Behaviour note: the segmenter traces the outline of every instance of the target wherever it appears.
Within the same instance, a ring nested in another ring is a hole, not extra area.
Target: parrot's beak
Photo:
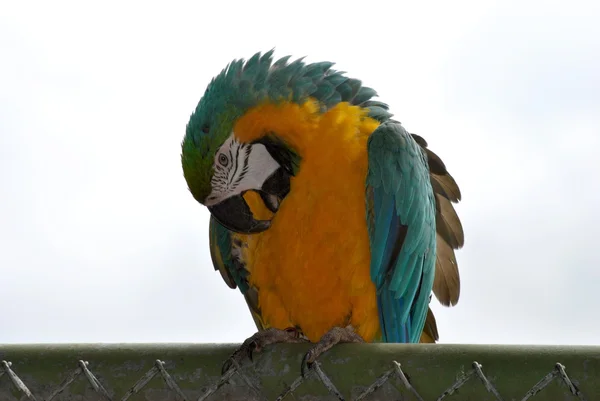
[[[271,226],[271,220],[256,220],[250,208],[243,197],[243,193],[228,198],[217,204],[208,207],[209,211],[220,224],[231,231],[243,234],[253,234],[265,231]],[[278,210],[281,202],[289,192],[290,188],[290,176],[284,169],[279,168],[266,180],[261,187],[256,189],[260,195],[266,207],[274,213]]]
[[[208,207],[209,211],[218,222],[226,228],[237,233],[248,234],[252,234],[262,232],[266,230],[270,227],[270,220],[258,220],[254,219],[253,215],[248,205],[244,199],[242,194],[234,196],[230,197],[215,205]]]

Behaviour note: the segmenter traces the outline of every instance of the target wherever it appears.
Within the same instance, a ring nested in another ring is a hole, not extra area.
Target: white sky
[[[189,195],[180,167],[180,143],[189,117],[210,79],[232,60],[276,47],[276,55],[307,56],[307,61],[329,61],[376,90],[408,130],[424,136],[445,162],[461,187],[464,201],[457,207],[466,232],[466,246],[458,255],[462,278],[461,302],[454,308],[444,308],[432,301],[443,343],[525,343],[598,344],[600,333],[598,289],[600,260],[596,242],[600,236],[600,162],[595,158],[600,140],[600,2],[551,2],[543,1],[363,2],[306,0],[295,4],[278,1],[169,2],[160,7],[144,2],[100,2],[95,8],[83,2],[2,2],[0,10],[0,342],[240,342],[255,331],[241,294],[228,288],[211,266],[207,240],[208,212]]]

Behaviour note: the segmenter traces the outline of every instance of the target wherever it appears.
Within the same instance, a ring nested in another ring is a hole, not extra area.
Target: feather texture
[[[439,336],[438,332],[437,325],[434,315],[429,307],[427,314],[422,336],[420,342],[423,343],[434,343],[439,340]]]
[[[387,121],[392,115],[388,110],[387,104],[371,99],[378,94],[374,89],[363,86],[360,80],[349,78],[339,71],[332,69],[334,62],[322,62],[306,64],[300,59],[289,63],[289,55],[273,62],[273,50],[263,53],[256,53],[246,61],[242,59],[232,61],[222,72],[212,79],[189,121],[183,142],[181,159],[185,177],[191,192],[199,202],[203,202],[210,191],[210,182],[212,157],[217,149],[231,133],[232,127],[223,123],[226,121],[232,123],[251,108],[267,100],[275,103],[291,101],[297,104],[302,104],[311,99],[316,100],[321,112],[325,112],[342,102],[368,109],[368,116],[380,122]]]
[[[435,318],[428,306],[431,290],[443,305],[454,305],[459,300],[460,282],[454,251],[464,245],[463,227],[452,205],[461,199],[460,189],[440,158],[429,149],[426,140],[415,134],[408,134],[397,121],[392,120],[388,105],[372,99],[378,94],[374,89],[362,86],[361,81],[344,76],[343,72],[335,71],[331,62],[305,64],[301,59],[291,62],[285,57],[273,62],[272,51],[262,54],[258,53],[247,60],[233,60],[210,84],[189,121],[182,147],[182,162],[185,177],[191,192],[201,203],[210,190],[211,163],[215,150],[233,130],[233,124],[265,101],[275,104],[290,102],[300,105],[314,104],[314,110],[324,114],[338,107],[342,102],[365,109],[374,125],[381,123],[368,139],[368,171],[366,187],[367,218],[370,247],[370,276],[377,289],[377,302],[383,341],[398,342],[436,341],[438,336]],[[259,331],[268,327],[261,317],[258,288],[249,284],[249,271],[240,249],[247,246],[246,237],[230,232],[211,218],[210,229],[210,248],[214,266],[230,288],[238,288],[243,293]],[[290,168],[295,172],[303,162],[299,153]],[[264,301],[263,312],[268,313]]]
[[[433,285],[436,256],[435,217],[436,213],[434,194],[431,186],[425,153],[416,141],[396,122],[388,122],[380,125],[369,138],[368,144],[369,166],[367,181],[367,220],[369,224],[371,251],[371,277],[376,286],[383,342],[419,342],[425,325],[430,295]]]
[[[459,273],[454,251],[444,239],[437,233],[437,240],[436,272],[433,287],[433,291],[439,302],[446,306],[455,305],[458,301],[460,293],[460,280]]]
[[[261,317],[261,312],[258,303],[258,293],[257,289],[249,284],[247,279],[249,274],[242,257],[242,253],[240,248],[245,246],[243,237],[237,236],[228,230],[219,223],[211,216],[209,226],[209,247],[214,268],[219,271],[223,279],[228,286],[233,289],[238,288],[244,297],[254,320],[258,330],[263,330],[268,328],[264,323]]]
[[[449,174],[443,161],[434,152],[429,149],[426,140],[415,134],[410,134],[426,153],[430,174],[430,183],[435,194],[436,212],[436,237],[437,249],[435,278],[432,291],[440,303],[446,306],[453,306],[457,304],[460,294],[460,276],[454,250],[461,248],[464,244],[464,234],[462,224],[452,204],[461,201],[461,192],[453,177]]]

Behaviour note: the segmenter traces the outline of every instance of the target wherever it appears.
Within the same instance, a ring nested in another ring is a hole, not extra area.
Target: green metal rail
[[[420,344],[347,344],[337,346],[321,358],[305,380],[300,376],[300,363],[308,345],[279,345],[267,348],[250,361],[220,376],[221,364],[235,349],[236,345],[192,344],[154,344],[66,345],[0,345],[0,401],[27,400],[91,400],[155,401],[164,400],[348,400],[488,401],[528,401],[600,400],[600,347],[500,346]]]

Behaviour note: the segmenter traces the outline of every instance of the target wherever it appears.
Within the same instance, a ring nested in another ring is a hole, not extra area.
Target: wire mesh
[[[277,345],[266,350],[241,366],[237,364],[224,375],[220,375],[221,364],[233,350],[235,346],[161,344],[157,345],[0,345],[0,401],[25,400],[51,401],[77,399],[111,401],[157,400],[198,401],[223,400],[348,400],[360,401],[381,400],[455,401],[460,400],[520,400],[600,400],[600,347],[534,347],[373,344],[350,344],[337,346],[314,364],[306,378],[300,375],[300,361],[307,348],[301,345]]]

